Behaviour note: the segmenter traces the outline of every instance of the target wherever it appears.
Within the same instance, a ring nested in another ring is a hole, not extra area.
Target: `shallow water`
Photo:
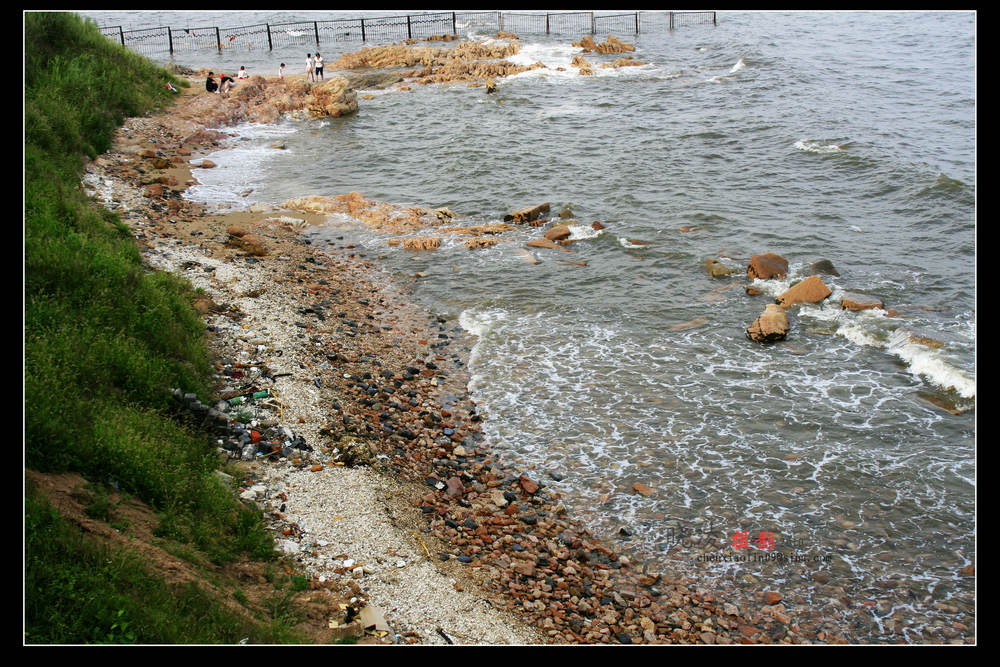
[[[343,219],[312,232],[316,241],[357,242],[394,274],[427,274],[413,285],[416,299],[433,311],[450,317],[469,334],[471,390],[488,414],[484,433],[506,461],[540,477],[595,529],[666,570],[689,573],[747,594],[778,587],[791,607],[801,602],[836,620],[853,641],[922,641],[958,621],[974,627],[975,580],[959,573],[975,556],[976,400],[975,213],[975,15],[970,13],[721,13],[717,25],[694,25],[656,34],[621,35],[649,65],[580,76],[573,70],[531,72],[501,81],[496,96],[462,84],[373,92],[354,117],[239,128],[249,140],[217,155],[189,197],[234,206],[358,190],[368,198],[459,211],[472,224],[499,221],[510,210],[548,201],[554,212],[568,206],[579,221],[572,253],[534,250],[540,265],[524,263],[522,243],[539,231],[514,232],[512,242],[473,253],[457,242],[425,255],[389,247],[385,239]],[[788,342],[769,346],[750,343],[743,332],[764,307],[821,259],[831,260],[840,276],[821,276],[834,294],[823,306],[795,306]],[[751,254],[774,251],[790,260],[788,280],[755,282],[765,296],[747,296],[742,275]],[[565,67],[577,51],[568,36],[525,36],[519,58]],[[838,299],[846,291],[878,296],[892,311],[841,312]],[[274,54],[246,54],[230,61],[272,74]],[[702,266],[712,256],[738,271],[729,279],[711,279]],[[911,342],[910,331],[944,343],[937,349]],[[719,562],[724,555],[758,555],[760,562]],[[630,491],[636,481],[657,489],[650,498]],[[965,410],[950,415],[926,398]],[[286,151],[269,150],[276,136],[286,143]],[[670,329],[700,317],[701,327]],[[467,36],[480,37],[474,26],[458,26]],[[588,55],[595,64],[615,57]]]

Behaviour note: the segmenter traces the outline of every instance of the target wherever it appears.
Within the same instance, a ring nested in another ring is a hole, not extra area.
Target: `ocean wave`
[[[916,341],[910,331],[901,328],[893,332],[886,344],[886,348],[905,363],[911,372],[924,378],[940,388],[957,392],[962,398],[973,399],[976,395],[976,382],[960,370],[949,364],[940,351]]]
[[[797,141],[794,145],[795,148],[802,151],[819,154],[841,153],[849,146],[849,142],[844,142],[836,143],[839,141],[826,139],[822,140],[814,140],[805,139]]]
[[[740,58],[737,63],[734,64],[726,74],[713,76],[706,80],[708,82],[717,83],[721,82],[745,69],[746,69],[746,64],[743,58]]]

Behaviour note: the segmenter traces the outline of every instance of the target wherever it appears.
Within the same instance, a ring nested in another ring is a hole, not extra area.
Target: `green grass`
[[[208,401],[211,360],[204,338],[204,326],[193,308],[191,285],[167,273],[146,271],[130,232],[117,215],[96,207],[80,190],[84,162],[110,148],[114,130],[126,117],[148,113],[170,100],[165,82],[187,86],[162,69],[105,38],[95,27],[72,13],[26,13],[24,17],[25,58],[24,323],[25,467],[44,472],[79,471],[98,488],[109,480],[160,513],[158,535],[195,550],[214,564],[248,556],[264,560],[274,558],[273,539],[264,528],[259,512],[244,507],[213,473],[220,464],[211,438],[176,419],[167,390],[174,386]],[[26,498],[26,641],[41,643],[238,641],[245,630],[220,621],[203,631],[186,617],[206,608],[204,591],[171,591],[170,605],[145,615],[139,611],[163,584],[124,554],[104,552],[86,544],[48,508]],[[95,494],[94,515],[114,514]],[[87,566],[72,566],[77,557]]]
[[[138,557],[126,550],[112,550],[87,538],[69,524],[41,497],[30,488],[25,499],[26,560],[25,565],[25,644],[113,644],[117,643],[168,644],[272,643],[296,642],[299,638],[289,627],[268,616],[256,620],[247,615],[234,614],[196,583],[167,584]]]

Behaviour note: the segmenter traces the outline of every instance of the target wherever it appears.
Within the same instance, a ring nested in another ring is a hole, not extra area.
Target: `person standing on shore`
[[[323,71],[323,60],[321,55],[318,52],[315,56],[314,65],[315,63],[315,76],[317,80],[324,80]]]
[[[307,75],[310,81],[315,81],[315,66],[313,57],[310,52],[307,56]]]
[[[281,63],[279,68],[278,73],[279,80],[284,80],[284,77],[285,63]]]

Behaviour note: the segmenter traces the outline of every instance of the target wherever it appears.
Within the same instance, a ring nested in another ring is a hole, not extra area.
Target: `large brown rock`
[[[621,41],[610,34],[606,42],[597,43],[591,35],[584,35],[579,42],[572,43],[573,45],[581,48],[586,52],[609,53],[620,53],[631,52],[635,50],[635,46]]]
[[[241,250],[253,256],[263,256],[267,254],[267,249],[259,238],[255,235],[238,228],[230,228],[236,230],[237,233],[230,232],[230,235],[226,243],[227,246]]]
[[[357,93],[349,85],[348,80],[344,77],[334,77],[310,88],[311,100],[307,107],[310,114],[315,117],[339,117],[358,111]]]
[[[756,254],[752,256],[747,269],[747,276],[752,279],[783,279],[787,276],[788,268],[788,261],[779,255],[770,253]]]
[[[777,300],[780,305],[787,308],[797,303],[817,303],[825,299],[830,296],[832,292],[823,282],[819,276],[813,275],[801,281],[781,295]]]
[[[747,337],[753,341],[765,343],[774,342],[785,339],[790,328],[788,317],[783,307],[777,304],[768,304],[763,312],[746,331]]]
[[[550,209],[550,204],[546,202],[538,205],[521,209],[507,214],[504,218],[504,222],[514,222],[518,223],[535,221],[544,213],[548,213]]]
[[[571,231],[568,225],[557,225],[548,230],[544,235],[545,238],[551,241],[559,241],[567,239],[571,236]]]

